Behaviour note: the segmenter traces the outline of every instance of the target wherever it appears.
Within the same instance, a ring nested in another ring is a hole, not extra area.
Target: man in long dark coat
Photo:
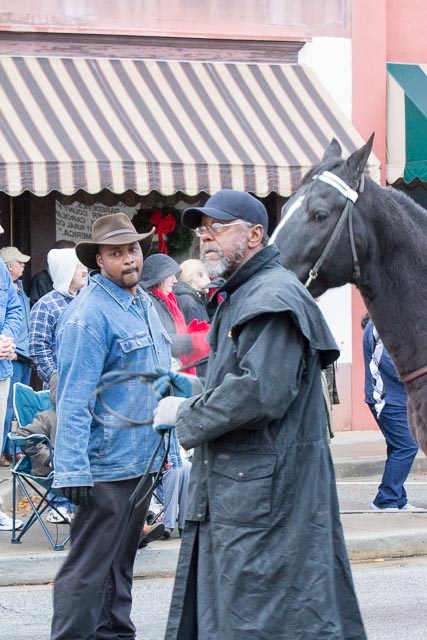
[[[200,237],[201,257],[211,274],[226,279],[220,290],[224,298],[215,313],[209,338],[211,347],[204,392],[187,400],[170,396],[160,401],[153,427],[161,430],[175,424],[180,442],[187,449],[195,447],[186,522],[166,635],[166,640],[362,640],[366,638],[356,598],[340,521],[333,467],[327,441],[327,430],[320,371],[339,356],[337,346],[316,304],[294,275],[280,266],[277,247],[266,246],[267,216],[264,205],[248,194],[224,189],[210,198],[204,207],[186,209],[182,222]]]

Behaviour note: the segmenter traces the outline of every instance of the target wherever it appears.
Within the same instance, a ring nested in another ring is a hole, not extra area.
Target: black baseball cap
[[[184,210],[182,216],[182,224],[188,228],[193,229],[200,226],[202,216],[205,215],[220,221],[233,221],[237,219],[246,221],[252,224],[261,224],[264,228],[266,235],[268,231],[268,216],[264,205],[253,196],[246,192],[239,191],[228,189],[223,189],[212,196],[208,199],[203,207],[192,207]]]

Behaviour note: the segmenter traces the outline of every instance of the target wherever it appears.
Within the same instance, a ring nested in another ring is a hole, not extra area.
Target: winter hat
[[[165,254],[153,254],[144,260],[143,267],[141,275],[140,284],[146,289],[158,284],[167,278],[172,275],[179,275],[181,271],[179,264],[169,256]]]

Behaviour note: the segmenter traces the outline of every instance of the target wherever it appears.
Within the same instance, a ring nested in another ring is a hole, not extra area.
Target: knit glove
[[[191,357],[193,361],[207,356],[210,350],[210,346],[206,340],[207,330],[203,331],[197,332],[191,334],[192,344]]]
[[[210,328],[210,324],[206,321],[200,321],[196,319],[193,319],[187,326],[187,333],[203,332],[207,333],[208,332]]]
[[[154,411],[153,430],[160,434],[160,435],[167,431],[169,431],[174,428],[176,424],[177,414],[180,404],[186,399],[182,397],[166,396],[168,397],[161,399],[157,407]]]
[[[182,373],[176,373],[160,367],[157,368],[158,373],[162,374],[159,378],[152,383],[157,399],[160,400],[168,395],[172,395],[176,397],[188,398],[202,392],[202,385],[198,377],[193,375]]]

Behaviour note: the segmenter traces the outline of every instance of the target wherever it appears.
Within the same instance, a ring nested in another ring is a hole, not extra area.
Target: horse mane
[[[391,256],[383,276],[390,284],[420,288],[419,273],[427,269],[426,254],[425,249],[427,238],[427,211],[404,193],[390,186],[383,187],[368,178],[370,187],[364,199],[363,205],[368,207],[368,214],[376,231],[375,236],[382,256]],[[397,251],[408,264],[408,269],[403,272],[401,262],[395,259]]]

